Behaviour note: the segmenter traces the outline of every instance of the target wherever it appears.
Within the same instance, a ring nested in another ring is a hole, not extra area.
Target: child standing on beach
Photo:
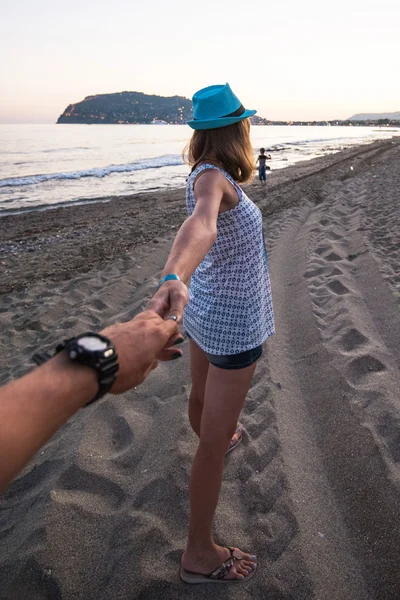
[[[267,179],[266,172],[267,171],[266,160],[271,160],[271,156],[265,154],[265,148],[260,148],[260,154],[257,159],[256,164],[259,163],[258,172],[259,170],[259,179],[263,185],[264,182],[265,184]]]
[[[193,97],[193,120],[188,123],[195,131],[188,146],[188,158],[192,168],[187,184],[186,199],[188,217],[179,230],[163,272],[158,291],[151,302],[153,310],[164,311],[180,293],[186,297],[185,283],[191,278],[188,303],[184,312],[184,326],[190,340],[192,387],[189,400],[189,421],[199,441],[190,476],[190,517],[188,541],[182,558],[180,576],[186,583],[228,582],[247,581],[256,571],[256,557],[234,548],[216,545],[212,535],[212,523],[220,492],[225,456],[241,442],[244,430],[237,424],[265,340],[274,333],[274,324],[270,285],[260,210],[246,195],[239,184],[249,181],[255,168],[250,136],[249,117],[257,111],[246,110],[227,84],[210,86],[199,91]]]

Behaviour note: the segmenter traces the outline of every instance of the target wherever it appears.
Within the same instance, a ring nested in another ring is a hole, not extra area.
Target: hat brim
[[[204,120],[191,120],[186,123],[194,130],[203,130],[220,128],[228,126],[250,117],[256,114],[257,110],[246,110],[242,115],[234,117],[223,117],[214,119]]]

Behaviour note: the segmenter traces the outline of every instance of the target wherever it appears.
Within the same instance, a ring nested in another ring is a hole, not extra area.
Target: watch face
[[[90,336],[84,336],[77,340],[77,344],[86,350],[93,351],[103,351],[107,348],[107,344],[99,338]]]

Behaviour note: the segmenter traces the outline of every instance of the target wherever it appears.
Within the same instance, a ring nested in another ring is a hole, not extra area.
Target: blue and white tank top
[[[191,338],[208,354],[227,355],[240,353],[259,346],[274,333],[274,321],[270,282],[262,225],[261,211],[247,196],[227,172],[211,164],[203,164],[196,168],[188,178],[186,193],[186,202],[188,215],[193,213],[195,206],[194,183],[198,174],[206,169],[218,169],[237,191],[239,202],[234,208],[219,214],[217,222],[217,239],[202,262],[193,273],[189,290],[189,300],[184,312],[184,327]]]

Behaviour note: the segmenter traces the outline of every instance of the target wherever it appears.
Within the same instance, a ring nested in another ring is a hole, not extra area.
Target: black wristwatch
[[[93,399],[88,402],[86,406],[96,401],[108,392],[114,384],[119,366],[118,361],[118,357],[115,347],[108,338],[100,334],[92,332],[87,332],[61,342],[57,347],[53,356],[62,351],[65,350],[70,360],[92,368],[96,371],[97,375],[99,388],[98,392]],[[34,362],[39,365],[49,360],[52,356],[49,352],[42,351],[36,353],[33,357]]]

